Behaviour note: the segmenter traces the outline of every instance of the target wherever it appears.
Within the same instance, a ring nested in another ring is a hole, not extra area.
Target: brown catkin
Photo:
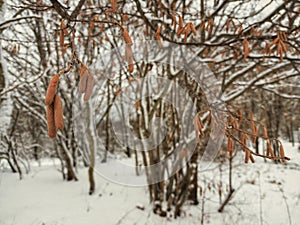
[[[246,164],[250,161],[249,160],[251,154],[249,150],[247,149],[245,149],[245,162]]]
[[[127,63],[130,58],[131,56],[132,58],[132,50],[131,46],[127,45],[125,48],[125,54],[124,59]]]
[[[92,94],[93,87],[95,82],[95,80],[93,76],[89,74],[88,76],[87,85],[87,86],[84,97],[84,101],[88,101],[90,98]]]
[[[234,120],[236,119],[232,117],[231,119],[231,123],[234,129],[238,129],[238,124],[236,120]]]
[[[238,34],[240,35],[242,33],[243,29],[243,27],[241,23],[238,27]]]
[[[128,68],[128,72],[132,73],[134,70],[134,64],[133,63],[129,63]]]
[[[54,115],[55,127],[60,130],[63,130],[64,129],[63,114],[63,109],[61,100],[59,96],[57,95],[55,95],[54,102]]]
[[[123,29],[123,36],[125,41],[127,45],[132,45],[133,43],[127,30],[128,29]]]
[[[197,32],[193,24],[191,23],[190,22],[191,26],[190,24],[191,28],[191,29],[195,37],[197,34]]]
[[[242,134],[241,142],[243,145],[247,145],[246,144],[248,138],[247,134],[243,133]]]
[[[248,58],[249,52],[249,44],[247,38],[244,38],[243,42],[244,52],[244,61],[246,61],[247,56]]]
[[[227,20],[226,23],[226,33],[228,33],[230,25],[230,23],[232,19],[231,18]]]
[[[269,139],[267,142],[267,151],[266,155],[269,156],[271,156],[271,158],[274,158],[275,156],[274,152],[273,152]]]
[[[263,126],[263,137],[264,139],[268,139],[268,135],[267,130],[265,126]]]
[[[183,26],[182,28],[178,28],[176,35],[177,33],[177,37],[180,37],[181,34],[184,33],[185,29]]]
[[[114,13],[116,11],[117,7],[117,1],[115,0],[111,0],[112,10]]]
[[[170,25],[172,25],[174,30],[176,30],[176,15],[173,11],[172,16],[172,24]]]
[[[253,156],[250,152],[250,161],[253,163],[255,163],[255,161]]]
[[[156,34],[160,34],[161,30],[161,26],[158,26],[156,33]]]
[[[257,136],[257,128],[254,121],[252,120],[251,119],[251,124],[252,138],[252,142],[255,143]]]
[[[125,60],[127,61],[128,65],[128,70],[131,74],[134,70],[133,58],[132,49],[130,45],[127,45],[125,51]]]
[[[281,143],[280,144],[280,156],[283,164],[284,163],[286,162],[285,157],[284,149]]]
[[[179,17],[179,28],[182,28],[184,24],[183,19],[180,15]]]
[[[207,29],[208,31],[208,35],[211,36],[214,24],[214,20],[212,17],[211,20],[210,18],[208,22],[209,28]]]
[[[51,105],[49,104],[53,103],[54,97],[56,93],[56,91],[58,84],[60,75],[58,74],[57,74],[53,76],[50,81],[47,91],[46,95],[45,100],[46,105]]]
[[[47,125],[48,127],[48,136],[51,138],[55,138],[56,136],[56,130],[54,116],[54,103],[47,105],[46,108]]]
[[[238,116],[237,114],[238,119],[238,123],[240,123],[241,122],[243,118],[243,114],[241,109],[238,109]]]
[[[155,37],[161,49],[163,47],[161,38],[160,34],[161,30],[161,26],[159,26],[156,32]]]
[[[63,47],[64,43],[64,33],[65,25],[62,19],[60,26],[60,46]]]
[[[89,73],[87,68],[86,66],[82,64],[81,67],[80,74],[79,89],[80,93],[84,93],[86,90],[87,86],[87,82]]]
[[[158,35],[160,34],[156,35],[156,38],[158,43],[161,49],[163,46],[162,41],[160,35]]]

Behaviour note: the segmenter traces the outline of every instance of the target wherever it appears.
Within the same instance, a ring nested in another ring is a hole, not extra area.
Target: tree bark
[[[88,127],[87,128],[87,132],[86,132],[88,140],[89,145],[90,159],[90,163],[88,171],[89,182],[90,184],[89,193],[90,195],[94,193],[95,189],[94,169],[95,165],[95,154],[97,143],[95,134],[94,130],[95,131],[93,120],[93,116],[91,106],[90,100],[86,105],[87,113],[87,119],[86,123]]]

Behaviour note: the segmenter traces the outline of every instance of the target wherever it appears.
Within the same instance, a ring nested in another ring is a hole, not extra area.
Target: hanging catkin
[[[47,91],[45,101],[46,105],[51,105],[49,104],[53,103],[54,97],[56,93],[57,85],[58,87],[59,77],[61,75],[57,74],[55,75],[54,75],[50,81]]]
[[[192,23],[190,23],[191,29],[195,37],[197,34],[197,33],[196,29]]]
[[[250,152],[248,149],[245,149],[245,158],[244,162],[247,164],[250,158],[251,153]]]
[[[128,68],[128,70],[131,74],[134,70],[134,64],[133,63],[129,63]]]
[[[133,57],[132,49],[130,45],[127,45],[125,49],[125,58],[128,64],[128,70],[131,74],[134,70]]]
[[[244,54],[244,58],[243,56],[244,60],[245,62],[249,54],[249,44],[247,38],[244,38],[243,40]]]
[[[80,93],[84,93],[86,90],[87,87],[88,73],[89,75],[88,70],[86,66],[82,64],[81,67],[80,74],[79,89]]]
[[[264,139],[268,139],[268,134],[267,130],[265,126],[263,126],[263,137]]]
[[[115,12],[117,8],[117,0],[111,0],[112,11]]]
[[[252,154],[250,154],[250,160],[252,163],[256,163],[255,162],[254,158]]]
[[[54,103],[47,105],[46,108],[47,125],[48,127],[48,136],[51,138],[55,138],[56,136],[56,130],[54,116]]]
[[[124,28],[123,31],[123,36],[125,41],[127,45],[132,45],[133,43],[127,30],[127,29]]]
[[[64,45],[64,33],[65,25],[62,19],[60,26],[60,46],[63,47]]]
[[[283,164],[284,163],[286,162],[285,157],[284,149],[281,143],[280,144],[280,156]]]
[[[64,129],[63,114],[63,109],[61,100],[59,96],[57,95],[55,95],[54,102],[54,115],[55,127],[60,130],[63,130]]]
[[[156,32],[155,37],[161,49],[163,45],[162,46],[162,42],[160,34],[161,30],[161,26],[159,26]]]
[[[89,73],[87,80],[87,86],[84,97],[84,101],[88,101],[90,98],[91,97],[94,84],[95,81],[93,76],[90,74]]]

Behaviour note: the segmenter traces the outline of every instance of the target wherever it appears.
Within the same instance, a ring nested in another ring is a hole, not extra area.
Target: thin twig
[[[278,188],[281,193],[282,193],[282,196],[284,200],[286,207],[289,220],[289,225],[292,225],[292,222],[289,208],[286,198],[286,197],[282,188],[278,185]]]
[[[137,207],[134,207],[125,212],[123,216],[117,221],[116,225],[118,225],[122,224],[122,222],[129,214],[130,213]]]

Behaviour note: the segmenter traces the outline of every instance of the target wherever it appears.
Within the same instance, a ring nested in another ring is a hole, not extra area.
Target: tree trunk
[[[87,131],[86,133],[89,145],[90,159],[90,163],[88,171],[89,181],[90,185],[89,192],[90,195],[94,193],[95,189],[94,169],[95,165],[95,154],[97,143],[96,138],[94,125],[93,120],[93,114],[91,104],[89,101],[86,105],[87,113],[86,121],[87,127]]]
[[[0,61],[1,59],[0,66],[0,93],[1,93],[5,86],[5,79],[4,72],[2,64],[3,57],[2,54],[2,43],[0,46],[1,47],[0,52]],[[0,0],[0,14],[3,14],[1,15],[0,16],[0,20],[2,23],[3,15],[4,13],[2,8],[3,4],[3,0]],[[0,105],[2,101],[0,97]]]

